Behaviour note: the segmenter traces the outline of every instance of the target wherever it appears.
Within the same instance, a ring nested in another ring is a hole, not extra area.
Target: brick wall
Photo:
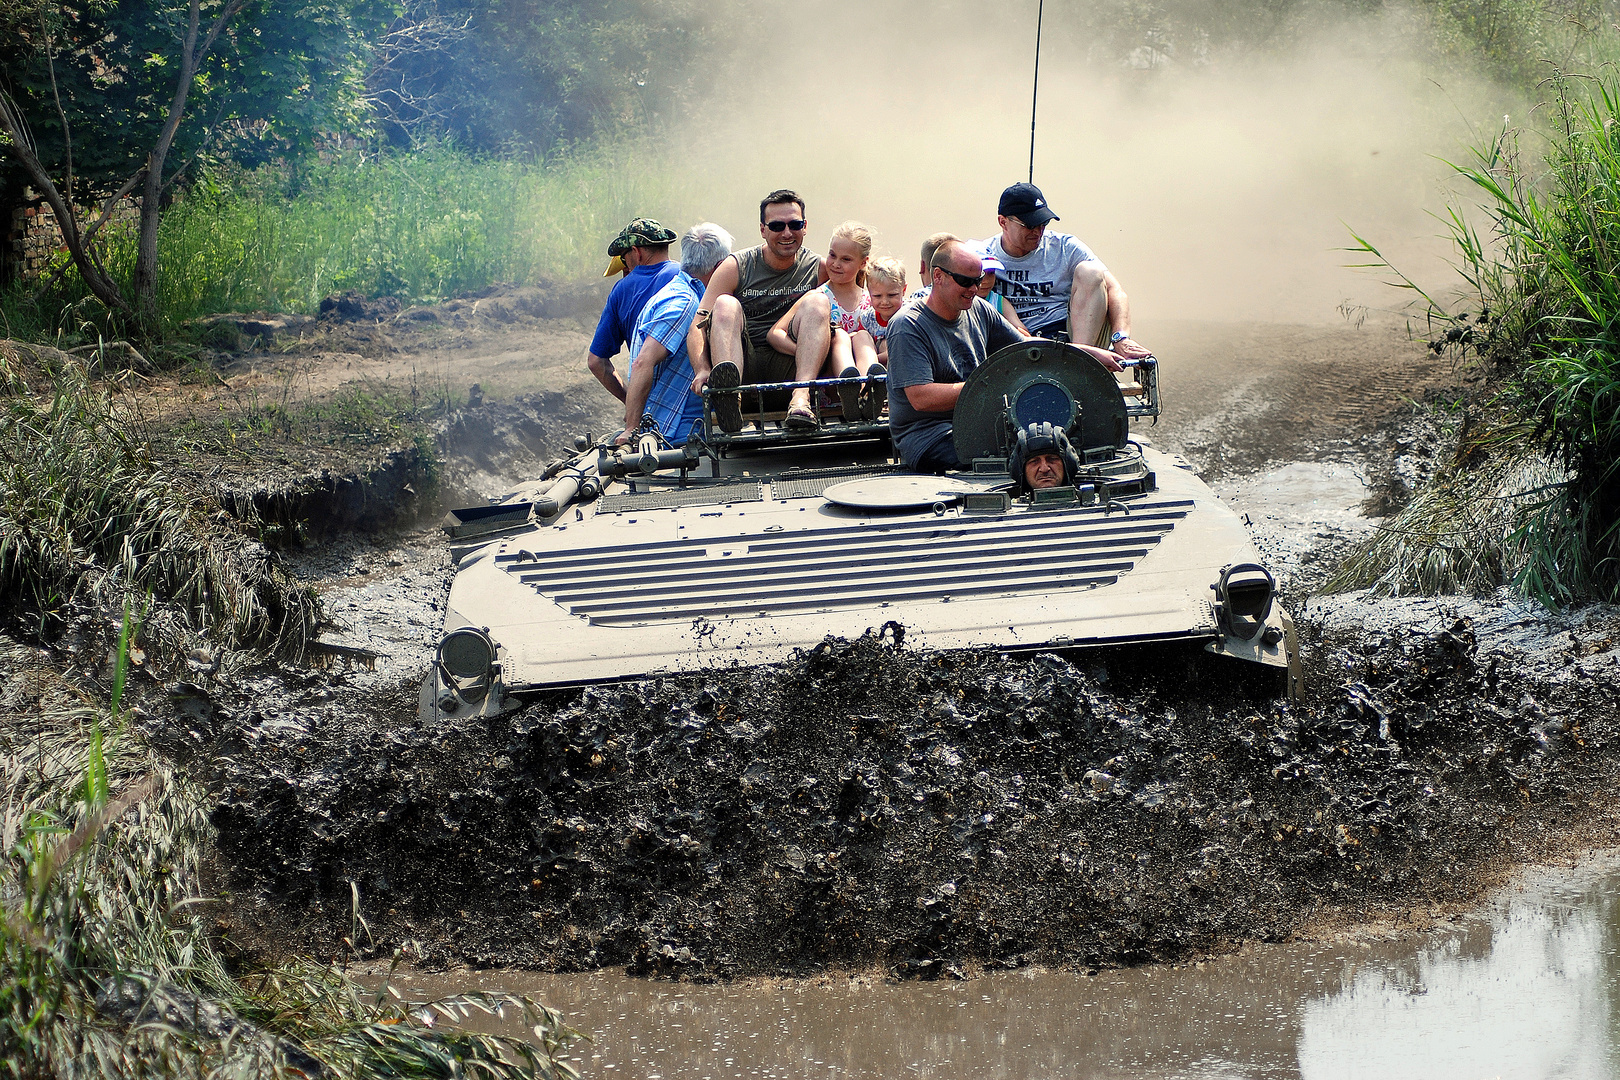
[[[0,278],[11,280],[36,278],[47,272],[57,253],[66,251],[53,209],[42,200],[37,199],[11,209],[6,236],[3,271]],[[107,224],[102,226],[101,236],[116,228],[137,228],[139,214],[138,205],[132,198],[122,199]],[[81,222],[88,224],[100,214],[100,206],[93,209],[78,207]]]

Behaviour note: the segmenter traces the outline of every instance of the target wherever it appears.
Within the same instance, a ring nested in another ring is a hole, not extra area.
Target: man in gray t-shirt
[[[908,467],[923,473],[960,467],[953,441],[952,416],[964,382],[970,373],[998,349],[1025,340],[1003,316],[975,293],[983,270],[980,258],[958,240],[942,244],[933,257],[930,274],[931,291],[925,300],[908,302],[890,321],[888,331],[888,380],[890,429],[896,450]]]
[[[1062,331],[1075,344],[1105,346],[1124,359],[1140,359],[1152,353],[1131,338],[1128,298],[1119,283],[1092,251],[1074,236],[1048,230],[1049,222],[1059,220],[1035,185],[1021,182],[1005,188],[997,208],[1001,234],[985,242],[986,249],[1004,264],[997,276],[996,290],[1004,296],[1033,335],[1050,338]]]

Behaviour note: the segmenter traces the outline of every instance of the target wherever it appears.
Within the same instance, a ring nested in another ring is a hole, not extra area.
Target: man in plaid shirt
[[[687,353],[686,338],[695,317],[707,283],[720,263],[731,253],[732,236],[716,224],[706,222],[693,226],[681,239],[681,269],[672,280],[648,300],[637,321],[630,347],[632,362],[626,386],[625,407],[625,431],[618,441],[625,443],[643,427],[643,416],[651,417],[652,425],[671,446],[683,443],[702,415],[702,400],[692,389],[694,372]]]

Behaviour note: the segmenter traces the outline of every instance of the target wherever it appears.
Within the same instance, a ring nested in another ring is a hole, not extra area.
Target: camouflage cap
[[[638,217],[630,222],[615,238],[610,244],[607,250],[608,256],[621,256],[633,247],[657,247],[669,245],[676,241],[678,235],[654,219],[643,217]]]

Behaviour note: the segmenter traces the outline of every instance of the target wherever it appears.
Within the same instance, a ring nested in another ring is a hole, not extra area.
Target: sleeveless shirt
[[[736,253],[739,269],[739,281],[734,293],[744,313],[748,337],[756,347],[766,347],[768,331],[799,297],[817,287],[820,268],[820,257],[801,248],[791,266],[779,272],[768,265],[764,257],[764,245],[759,245]]]

